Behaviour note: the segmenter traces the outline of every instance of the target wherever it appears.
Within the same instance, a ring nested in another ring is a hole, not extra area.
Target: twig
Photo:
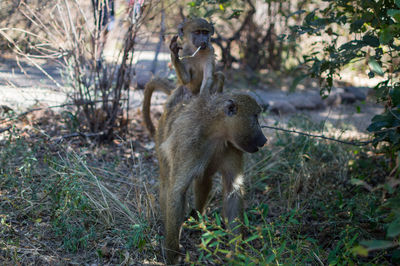
[[[23,56],[30,62],[38,69],[47,77],[52,81],[53,81],[58,88],[62,88],[62,87],[54,78],[50,76],[48,72],[47,72],[28,55],[23,52],[12,39],[11,37],[4,32],[4,30],[0,29],[0,35],[2,35],[9,43],[13,45],[15,51],[19,54]]]
[[[153,62],[152,61],[151,73],[155,74],[157,67],[158,56],[161,49],[163,43],[165,39],[165,16],[164,1],[161,1],[161,27],[159,35],[159,41],[157,44],[157,45]]]
[[[192,58],[193,57],[200,51],[201,47],[200,45],[195,52],[191,55],[190,55],[179,57],[180,60],[188,58]]]
[[[323,266],[324,264],[314,251],[313,250],[313,254],[314,256],[320,264],[321,265]]]
[[[262,128],[267,128],[275,130],[287,132],[289,133],[293,133],[306,136],[308,137],[319,138],[327,140],[333,141],[344,144],[356,146],[365,146],[374,142],[374,140],[364,141],[346,141],[333,138],[324,136],[325,135],[316,135],[298,131],[294,130],[290,130],[282,128],[269,126],[263,125]]]
[[[1,128],[0,130],[0,133],[2,133],[11,129],[12,127],[13,126],[9,126],[5,128]]]
[[[50,106],[37,108],[33,108],[28,110],[13,117],[6,119],[0,119],[0,123],[6,123],[24,116],[30,113],[37,111],[48,109],[65,107],[70,106],[77,106],[90,105],[98,103],[109,102],[113,101],[111,98],[110,100],[106,100],[88,101],[80,100],[82,101],[77,101],[73,103],[65,103],[63,104]],[[122,101],[126,101],[128,99],[124,98],[120,100]]]
[[[89,138],[102,136],[106,133],[102,132],[92,133],[74,132],[74,133],[64,135],[57,138],[55,140],[56,143],[60,143],[63,139],[67,139],[75,137],[82,137]]]

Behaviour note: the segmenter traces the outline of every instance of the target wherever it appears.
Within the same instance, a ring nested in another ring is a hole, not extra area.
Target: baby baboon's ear
[[[178,25],[178,35],[182,40],[184,36],[184,33],[183,28],[186,21],[186,18],[183,22]]]
[[[237,112],[237,107],[236,103],[233,100],[229,99],[231,100],[227,100],[224,105],[224,111],[226,115],[231,116],[235,115]]]
[[[214,35],[214,27],[210,22],[210,27],[211,25],[210,30],[210,37]]]

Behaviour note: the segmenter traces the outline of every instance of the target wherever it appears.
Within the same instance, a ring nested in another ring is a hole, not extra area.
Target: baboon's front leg
[[[237,218],[241,219],[243,210],[243,197],[244,193],[243,184],[243,164],[242,153],[233,151],[226,155],[221,171],[223,179],[223,193],[224,197],[223,202],[223,213],[225,218],[231,223]]]
[[[197,178],[195,181],[194,189],[195,201],[195,209],[201,213],[202,214],[204,213],[204,209],[208,199],[209,193],[211,191],[212,185],[212,175],[208,175],[201,178]]]
[[[186,199],[186,193],[190,184],[191,178],[186,175],[177,175],[174,184],[170,184],[167,194],[166,224],[165,225],[166,234],[165,239],[165,246],[168,264],[169,263],[173,264],[177,262],[179,257],[179,242],[181,226],[184,220],[185,213]]]

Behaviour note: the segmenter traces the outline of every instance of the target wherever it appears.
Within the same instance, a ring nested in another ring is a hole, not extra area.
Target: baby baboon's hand
[[[170,49],[172,53],[176,56],[178,56],[179,50],[182,49],[178,44],[177,41],[178,35],[175,35],[171,40],[170,45]]]

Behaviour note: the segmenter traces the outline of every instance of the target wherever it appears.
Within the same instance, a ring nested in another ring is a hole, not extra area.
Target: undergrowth
[[[233,233],[216,213],[208,217],[202,217],[199,222],[191,218],[186,221],[186,227],[201,234],[200,254],[187,253],[186,262],[193,264],[218,264],[263,265],[267,264],[286,265],[321,265],[394,264],[399,263],[399,250],[395,240],[391,249],[371,248],[362,244],[372,240],[384,239],[387,226],[391,219],[393,209],[387,208],[387,202],[400,199],[395,187],[390,194],[386,189],[378,189],[378,184],[383,184],[388,173],[387,161],[374,150],[351,147],[325,141],[318,141],[302,136],[296,136],[285,133],[276,135],[270,147],[251,157],[248,164],[247,201],[248,205],[243,221],[240,226],[244,234],[238,235]],[[290,121],[288,125],[304,130],[321,130],[325,125],[316,125],[304,117],[298,117]],[[364,183],[353,181],[362,179]],[[366,184],[370,185],[372,189],[367,189]]]
[[[147,222],[147,216],[154,211],[149,205],[152,191],[144,192],[142,176],[135,176],[131,183],[126,182],[127,177],[133,178],[134,169],[126,168],[126,162],[108,160],[104,163],[100,156],[96,160],[83,149],[76,151],[52,143],[45,137],[33,140],[21,137],[15,132],[1,142],[0,165],[0,260],[10,263],[86,263],[91,262],[114,263],[131,262],[146,259],[154,259],[153,255],[158,247],[153,245],[157,240],[157,226],[157,221]]]
[[[233,232],[220,215],[221,193],[216,193],[205,216],[197,220],[190,218],[185,222],[181,242],[186,249],[185,262],[193,265],[216,264],[252,265],[281,264],[341,265],[346,264],[400,264],[398,242],[387,234],[396,216],[400,200],[397,186],[388,182],[389,169],[385,158],[378,149],[353,147],[280,132],[272,137],[268,146],[256,154],[246,157],[246,210],[243,220]],[[95,146],[57,144],[45,135],[31,135],[15,130],[7,136],[3,133],[0,145],[0,260],[11,264],[48,263],[152,264],[164,262],[160,248],[163,238],[157,204],[157,174],[154,160],[148,162],[125,141],[118,146],[114,144]],[[313,123],[305,117],[295,117],[288,125],[305,131],[320,130],[327,125]],[[377,244],[387,243],[385,249]]]

